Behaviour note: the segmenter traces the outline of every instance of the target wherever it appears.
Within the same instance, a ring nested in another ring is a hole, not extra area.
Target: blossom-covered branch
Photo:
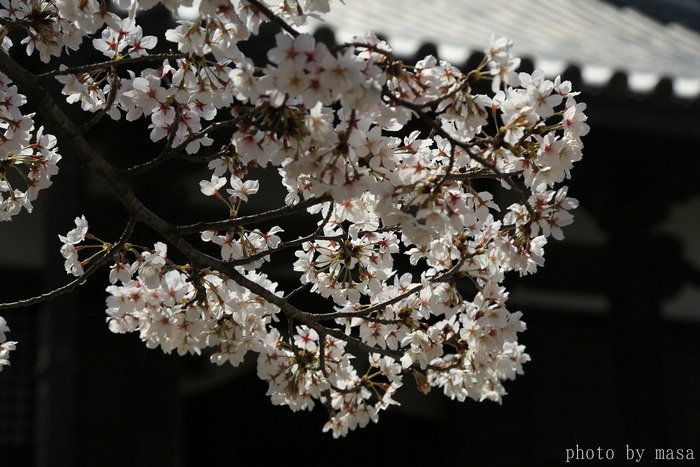
[[[133,221],[115,246],[103,241],[82,216],[66,235],[60,235],[67,272],[82,277],[111,260],[105,312],[111,332],[137,332],[148,347],[181,354],[206,352],[213,363],[239,365],[250,351],[257,354],[258,376],[267,382],[272,403],[306,410],[320,402],[330,414],[324,429],[339,437],[374,420],[391,405],[406,376],[413,377],[423,393],[436,386],[452,399],[502,400],[504,381],[514,378],[530,358],[516,339],[525,328],[520,313],[507,309],[506,273],[532,274],[543,265],[547,238],[561,239],[577,204],[563,184],[582,155],[586,115],[568,81],[547,79],[542,72],[520,73],[508,39],[494,38],[478,68],[463,71],[430,55],[410,67],[394,57],[391,47],[371,34],[331,48],[296,30],[311,16],[328,12],[328,0],[290,0],[279,4],[262,0],[202,1],[195,20],[183,20],[159,37],[144,35],[135,12],[158,2],[119,0],[128,13],[121,18],[92,0],[86,2],[18,0],[1,4],[0,89],[0,219],[6,220],[26,208],[57,172],[58,147],[69,147],[84,166],[101,177]],[[179,226],[164,220],[153,206],[145,206],[132,188],[139,174],[155,172],[176,157],[207,164],[210,176],[198,182],[201,193],[220,205],[222,219]],[[145,163],[124,162],[124,168],[114,167],[85,139],[93,124],[108,118],[147,125],[154,155]],[[109,60],[32,75],[9,57],[11,29],[44,63],[71,50],[93,48]],[[237,44],[256,35],[262,22],[272,22],[281,29],[263,67],[242,53]],[[286,192],[274,210],[257,210],[255,200],[263,190],[251,167],[276,173]],[[56,78],[67,101],[93,116],[80,128],[65,116],[40,82]],[[300,283],[287,293],[260,266],[269,261],[297,274]],[[302,237],[285,232],[283,222],[303,213],[312,222]],[[162,240],[145,247],[132,238],[132,224],[144,224]],[[20,109],[30,101],[54,136],[34,129],[33,117]],[[499,188],[513,191],[517,202],[502,207],[488,187]],[[304,294],[316,294],[326,299],[326,307],[304,310]],[[164,39],[178,52],[153,56],[149,52]],[[295,250],[292,264],[279,264],[280,251]],[[352,360],[364,357],[370,369],[359,372]],[[491,93],[478,92],[480,82],[490,83]],[[224,142],[220,150],[206,150],[216,139]],[[473,293],[460,292],[460,282],[470,283]],[[162,4],[174,10],[181,2],[166,0]],[[0,350],[0,366],[5,364],[9,350]]]

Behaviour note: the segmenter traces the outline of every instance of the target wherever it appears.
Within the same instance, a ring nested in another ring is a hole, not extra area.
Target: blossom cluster
[[[61,158],[57,151],[55,137],[44,133],[44,127],[35,128],[33,114],[24,115],[20,109],[26,102],[25,96],[19,93],[17,88],[6,75],[0,72],[0,221],[8,221],[23,209],[31,212],[39,191],[51,185],[51,177],[57,174],[58,170],[57,164]]]
[[[224,203],[226,220],[199,229],[202,252],[216,244],[220,259],[180,249],[190,261],[180,265],[169,257],[165,242],[147,248],[127,241],[115,246],[91,234],[85,217],[75,218],[75,228],[60,237],[66,272],[80,277],[86,265],[106,253],[113,260],[106,308],[108,328],[115,333],[136,332],[149,348],[208,355],[213,363],[239,365],[250,351],[257,354],[257,376],[266,381],[272,403],[309,411],[318,402],[330,412],[325,429],[337,437],[377,419],[379,412],[397,403],[393,396],[410,376],[424,393],[438,387],[450,398],[500,401],[506,393],[503,383],[519,374],[530,357],[516,339],[525,328],[521,313],[508,310],[508,291],[502,286],[506,273],[531,274],[544,264],[544,249],[549,237],[560,241],[578,203],[563,184],[582,155],[582,138],[588,131],[584,109],[568,81],[547,79],[543,72],[517,73],[519,59],[511,54],[512,42],[495,37],[476,69],[464,71],[431,55],[409,67],[395,57],[390,46],[370,33],[333,48],[293,29],[311,15],[325,13],[330,5],[325,0],[255,1],[203,0],[196,20],[183,20],[159,37],[144,35],[135,12],[158,2],[120,0],[129,13],[126,19],[100,8],[98,2],[1,0],[0,16],[27,32],[28,55],[38,49],[42,60],[80,46],[82,36],[108,61],[79,69],[60,67],[50,74],[62,83],[67,102],[79,104],[84,111],[130,121],[147,120],[151,139],[161,154],[200,154],[212,173],[199,183],[201,193]],[[257,228],[254,215],[242,220],[243,207],[255,212],[254,196],[262,189],[248,169],[269,167],[278,172],[286,194],[277,211],[261,212]],[[262,67],[239,51],[238,44],[256,34],[261,23],[275,18],[284,24]],[[301,287],[285,294],[260,266],[292,248],[296,258],[289,269],[298,275]],[[281,225],[263,224],[294,212],[301,204],[317,221],[314,231],[303,238],[292,238]],[[38,131],[35,143],[16,146],[11,154],[41,154],[46,175],[55,173],[55,140]],[[326,310],[304,311],[290,302],[299,290],[326,298]],[[0,113],[20,106],[24,99],[3,79],[8,99],[0,101]],[[179,53],[150,57],[151,51],[163,39]],[[44,16],[39,34],[28,11],[40,5]],[[121,66],[130,59],[149,64],[136,72]],[[226,129],[222,150],[207,149]],[[174,9],[180,2],[164,1],[163,5]],[[172,238],[175,226],[162,235]]]
[[[9,355],[10,351],[15,350],[17,342],[13,341],[7,341],[6,335],[5,333],[10,331],[5,319],[0,316],[0,373],[4,366],[10,365],[9,359]]]
[[[181,355],[188,353],[200,354],[206,348],[215,348],[211,361],[220,364],[227,362],[238,365],[249,350],[261,351],[265,341],[265,329],[278,311],[275,306],[257,298],[249,291],[217,272],[191,271],[174,265],[167,257],[167,246],[158,242],[153,249],[146,249],[138,253],[131,251],[135,257],[130,261],[126,251],[111,269],[107,303],[107,321],[110,330],[117,333],[137,332],[149,348],[160,348],[167,353],[174,351]],[[276,284],[268,280],[265,275],[251,272],[248,277],[263,285],[269,290],[274,291]]]

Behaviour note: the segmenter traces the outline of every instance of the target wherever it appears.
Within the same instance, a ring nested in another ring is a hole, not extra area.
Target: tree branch
[[[344,341],[358,349],[371,353],[378,353],[384,356],[389,356],[395,358],[400,358],[403,354],[402,352],[370,346],[359,339],[344,333],[338,329],[328,328],[318,323],[313,314],[306,313],[292,305],[283,297],[281,297],[266,289],[256,282],[249,279],[232,266],[226,265],[224,272],[237,283],[274,305],[278,306],[284,313],[287,317],[305,324],[316,331],[320,335],[330,335],[340,340]]]
[[[118,82],[119,78],[116,75],[116,68],[111,68],[109,73],[110,85],[110,89],[104,107],[91,119],[82,125],[81,132],[85,133],[91,129],[95,125],[108,113],[114,104],[119,86]]]
[[[93,71],[129,65],[174,59],[185,58],[188,54],[178,53],[167,53],[165,54],[144,55],[137,57],[128,57],[117,60],[112,60],[90,64],[54,70],[36,75],[37,78],[42,79],[63,75],[89,73]]]
[[[364,318],[373,312],[382,310],[387,307],[421,291],[426,285],[420,284],[390,299],[367,308],[357,311],[348,312],[342,311],[330,313],[312,315],[318,321],[324,321],[345,318]],[[428,279],[428,283],[435,283],[448,281],[457,273],[466,260],[482,252],[478,252],[463,256],[458,262],[447,271],[437,276]]]
[[[79,286],[85,284],[86,280],[99,269],[114,259],[114,255],[120,251],[128,241],[132,234],[135,223],[132,219],[130,219],[118,241],[110,248],[81,275],[71,282],[50,292],[27,299],[19,300],[14,302],[0,303],[0,310],[30,306],[44,302],[70,292]]]
[[[0,49],[0,68],[26,95],[28,99],[45,119],[47,124],[58,137],[59,144],[66,144],[70,146],[83,164],[91,169],[101,176],[112,189],[135,221],[144,221],[155,216],[138,199],[124,180],[120,178],[116,169],[109,164],[106,160],[100,157],[84,137],[76,125],[57,106],[40,84],[37,78],[19,65],[5,52]]]
[[[298,36],[300,32],[297,31],[280,17],[270,10],[268,7],[257,0],[245,0],[255,8],[261,12],[272,22],[278,25],[284,30],[294,37]]]
[[[239,217],[232,219],[210,222],[201,222],[189,225],[176,227],[177,233],[184,235],[198,233],[208,230],[226,231],[234,228],[238,226],[253,224],[277,219],[281,217],[293,214],[315,205],[327,202],[332,201],[331,195],[324,195],[319,197],[305,200],[293,205],[270,210],[262,213]]]
[[[315,239],[322,233],[323,229],[328,222],[333,212],[332,205],[326,216],[313,233],[307,236],[281,243],[275,248],[270,249],[242,258],[228,261],[229,264],[236,265],[243,265],[263,258],[277,252],[290,248],[298,246]]]
[[[190,136],[184,141],[174,148],[167,145],[165,149],[156,157],[144,163],[126,169],[125,173],[129,176],[142,174],[154,168],[171,159],[184,159],[193,162],[202,162],[203,158],[195,158],[179,155],[186,147],[190,143],[212,132],[223,128],[232,127],[239,123],[247,113],[244,113],[233,119],[213,123],[206,128]],[[174,139],[175,132],[173,130],[172,134]]]
[[[495,173],[489,170],[480,170],[472,171],[464,173],[449,173],[445,175],[445,179],[448,180],[465,181],[481,179],[502,179],[506,177],[511,177],[520,175],[524,172],[520,171],[507,173]]]

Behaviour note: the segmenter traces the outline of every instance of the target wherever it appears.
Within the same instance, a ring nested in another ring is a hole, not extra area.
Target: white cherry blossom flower
[[[241,199],[244,201],[248,201],[248,196],[257,193],[259,188],[259,182],[256,180],[248,180],[244,182],[238,177],[232,176],[230,182],[232,188],[225,190],[232,196]]]
[[[64,243],[74,245],[83,241],[84,240],[88,230],[88,223],[84,215],[80,217],[76,217],[74,222],[75,222],[76,227],[67,233],[66,236],[59,235],[59,239]]]

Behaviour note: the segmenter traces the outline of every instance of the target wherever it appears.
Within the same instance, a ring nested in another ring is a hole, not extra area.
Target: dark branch
[[[419,284],[393,298],[367,308],[357,311],[347,312],[343,311],[331,313],[311,315],[318,321],[324,321],[345,318],[363,318],[376,311],[380,311],[391,305],[411,296],[421,291],[425,285]],[[433,277],[428,280],[429,283],[437,283],[451,280],[459,271],[459,269],[464,263],[468,259],[483,252],[476,252],[471,254],[463,256],[458,262],[447,271],[437,276]]]
[[[55,298],[59,296],[70,292],[87,281],[87,279],[103,266],[114,260],[114,256],[121,250],[128,241],[133,231],[135,223],[133,220],[129,220],[118,242],[111,247],[80,276],[71,282],[50,292],[27,299],[19,300],[14,302],[0,303],[0,310],[14,308],[25,307],[41,303]]]
[[[118,82],[118,78],[116,75],[116,71],[113,67],[109,72],[110,85],[110,89],[104,106],[93,118],[82,125],[81,130],[83,132],[87,132],[103,118],[109,111],[114,104],[119,86]]]
[[[36,75],[37,78],[42,79],[61,75],[89,73],[95,71],[108,69],[128,65],[153,62],[157,61],[162,62],[163,60],[184,58],[188,55],[181,53],[169,53],[165,54],[146,55],[137,57],[129,57],[118,60],[112,60],[90,64],[54,70]]]
[[[149,161],[126,169],[125,173],[130,176],[144,173],[154,168],[171,159],[183,159],[192,162],[203,162],[207,160],[200,157],[185,156],[181,154],[185,149],[188,144],[212,132],[239,124],[242,119],[247,116],[246,112],[233,119],[213,123],[206,128],[190,136],[184,141],[176,147],[170,147],[170,145],[166,145],[166,148],[156,157]],[[173,138],[175,133],[173,131]]]
[[[464,173],[449,173],[445,174],[445,179],[448,180],[465,181],[481,179],[501,179],[520,175],[524,172],[520,171],[507,173],[495,173],[489,170],[481,170],[471,171]]]
[[[293,205],[270,210],[262,213],[239,217],[232,219],[210,222],[201,222],[189,225],[176,227],[177,233],[184,235],[198,233],[209,230],[226,231],[242,225],[248,225],[272,220],[299,212],[315,205],[327,202],[332,201],[331,195],[324,195],[319,197],[305,200]]]
[[[269,9],[268,7],[257,0],[245,0],[255,8],[261,12],[272,22],[278,25],[284,30],[294,37],[298,37],[299,32]]]
[[[315,231],[315,232],[305,237],[300,238],[282,243],[275,248],[266,250],[246,257],[230,261],[228,262],[233,265],[243,265],[261,259],[274,253],[301,245],[307,242],[312,241],[320,236],[325,226],[328,222],[332,214],[333,210],[332,205],[327,214]]]

